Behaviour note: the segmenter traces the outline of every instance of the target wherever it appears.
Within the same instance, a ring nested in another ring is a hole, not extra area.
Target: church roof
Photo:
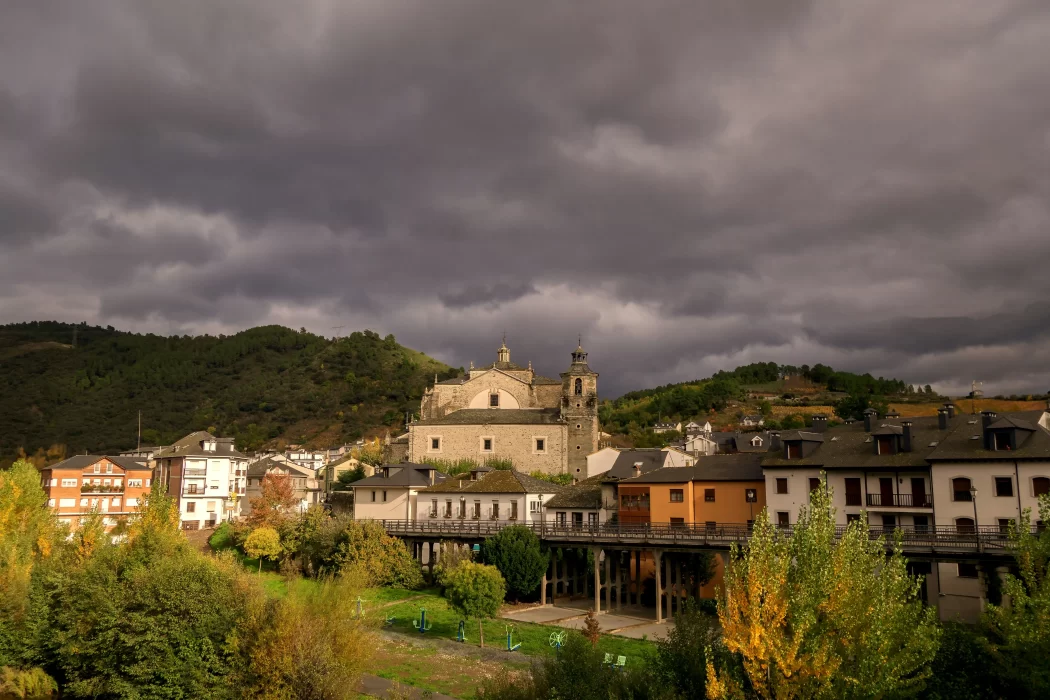
[[[496,369],[507,371],[527,371],[527,368],[521,366],[509,361],[496,361],[490,365],[480,368],[485,370]]]
[[[563,381],[547,377],[539,376],[535,376],[532,381],[532,385],[561,385]]]
[[[455,411],[443,417],[418,421],[413,425],[478,425],[501,424],[553,424],[559,422],[557,409],[471,409],[467,408]]]

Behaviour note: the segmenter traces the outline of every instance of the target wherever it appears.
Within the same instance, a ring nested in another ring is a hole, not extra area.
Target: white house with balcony
[[[955,426],[928,455],[932,473],[936,526],[963,534],[978,531],[985,533],[1006,532],[1012,522],[1019,522],[1024,509],[1031,509],[1033,524],[1038,520],[1038,497],[1050,493],[1050,412],[1036,411],[1002,414],[986,411],[979,415],[960,416],[954,419]],[[936,565],[941,585],[941,618],[977,621],[988,598],[989,577],[1002,574],[1006,569],[974,561],[970,562],[940,562]]]
[[[241,507],[246,491],[247,457],[235,449],[233,438],[217,438],[204,430],[186,436],[172,445],[158,450],[154,455],[154,481],[165,484],[168,494],[177,500],[182,529],[197,529],[214,526],[223,521],[235,519],[240,516]]]
[[[527,524],[540,524],[546,518],[544,504],[562,491],[564,487],[511,470],[495,470],[483,467],[474,470],[468,475],[452,478],[428,488],[419,494],[419,506],[416,519],[449,522],[467,522],[480,520]]]

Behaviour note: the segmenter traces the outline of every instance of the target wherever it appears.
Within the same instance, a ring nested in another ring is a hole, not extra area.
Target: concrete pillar
[[[686,589],[683,577],[683,564],[680,555],[677,561],[677,583],[675,588],[676,604],[676,611],[680,613],[683,602],[683,595]]]
[[[653,550],[653,554],[655,566],[655,591],[656,613],[656,622],[659,623],[663,621],[662,610],[662,579],[661,575],[662,553],[660,550]]]
[[[672,570],[671,560],[673,555],[669,554],[664,559],[664,578],[665,594],[663,598],[666,608],[665,618],[672,619],[671,607],[672,601]]]
[[[609,610],[619,609],[621,604],[622,586],[622,569],[619,552],[612,565],[613,575],[613,603]]]
[[[633,605],[640,606],[641,602],[642,579],[641,578],[641,564],[642,552],[639,550],[631,553],[634,558],[634,584],[633,588],[634,592],[633,604],[630,598],[628,602]]]
[[[595,613],[601,612],[601,591],[600,568],[600,549],[595,548],[592,551],[594,562],[594,567],[593,571],[594,579],[594,609]]]
[[[433,576],[435,561],[435,542],[428,542],[428,563],[429,575]]]
[[[550,567],[553,563],[553,555],[551,561],[548,566],[544,571],[542,580],[541,585],[541,596],[540,605],[547,605],[547,598],[548,572]]]
[[[613,582],[611,578],[611,558],[610,554],[606,554],[604,563],[605,583],[605,595],[606,611],[612,611],[612,601],[611,594],[613,587]]]

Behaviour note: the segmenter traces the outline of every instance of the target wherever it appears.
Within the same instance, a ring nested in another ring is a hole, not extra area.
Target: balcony
[[[188,486],[183,489],[183,495],[205,495],[206,491],[205,487]]]
[[[124,485],[84,484],[83,484],[80,489],[82,494],[122,494],[124,491]]]
[[[932,496],[928,494],[892,494],[891,496],[877,493],[867,495],[867,505],[870,507],[890,507],[913,508],[933,508]]]
[[[207,476],[207,468],[186,468],[183,472],[184,477],[197,477],[202,478]]]

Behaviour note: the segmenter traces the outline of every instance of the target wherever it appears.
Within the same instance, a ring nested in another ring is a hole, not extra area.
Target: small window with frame
[[[978,567],[976,563],[970,562],[958,562],[958,578],[968,578],[975,579],[979,578]]]
[[[500,398],[499,393],[491,393],[489,397],[489,406],[492,408],[498,408],[500,404]]]
[[[675,503],[680,503],[684,502],[684,489],[670,489],[670,502]]]
[[[493,438],[489,437],[484,437],[486,438],[482,438],[482,447],[481,445],[482,452],[493,452]]]
[[[546,450],[546,442],[545,438],[535,438],[535,451],[538,453],[544,453]]]
[[[787,478],[776,478],[775,482],[776,492],[778,494],[783,495],[788,493],[788,482]]]
[[[1011,477],[995,477],[994,481],[995,489],[995,495],[998,497],[1013,497],[1013,483]]]
[[[705,488],[704,493],[704,498],[705,502],[715,502],[716,499],[715,494],[715,488]]]

